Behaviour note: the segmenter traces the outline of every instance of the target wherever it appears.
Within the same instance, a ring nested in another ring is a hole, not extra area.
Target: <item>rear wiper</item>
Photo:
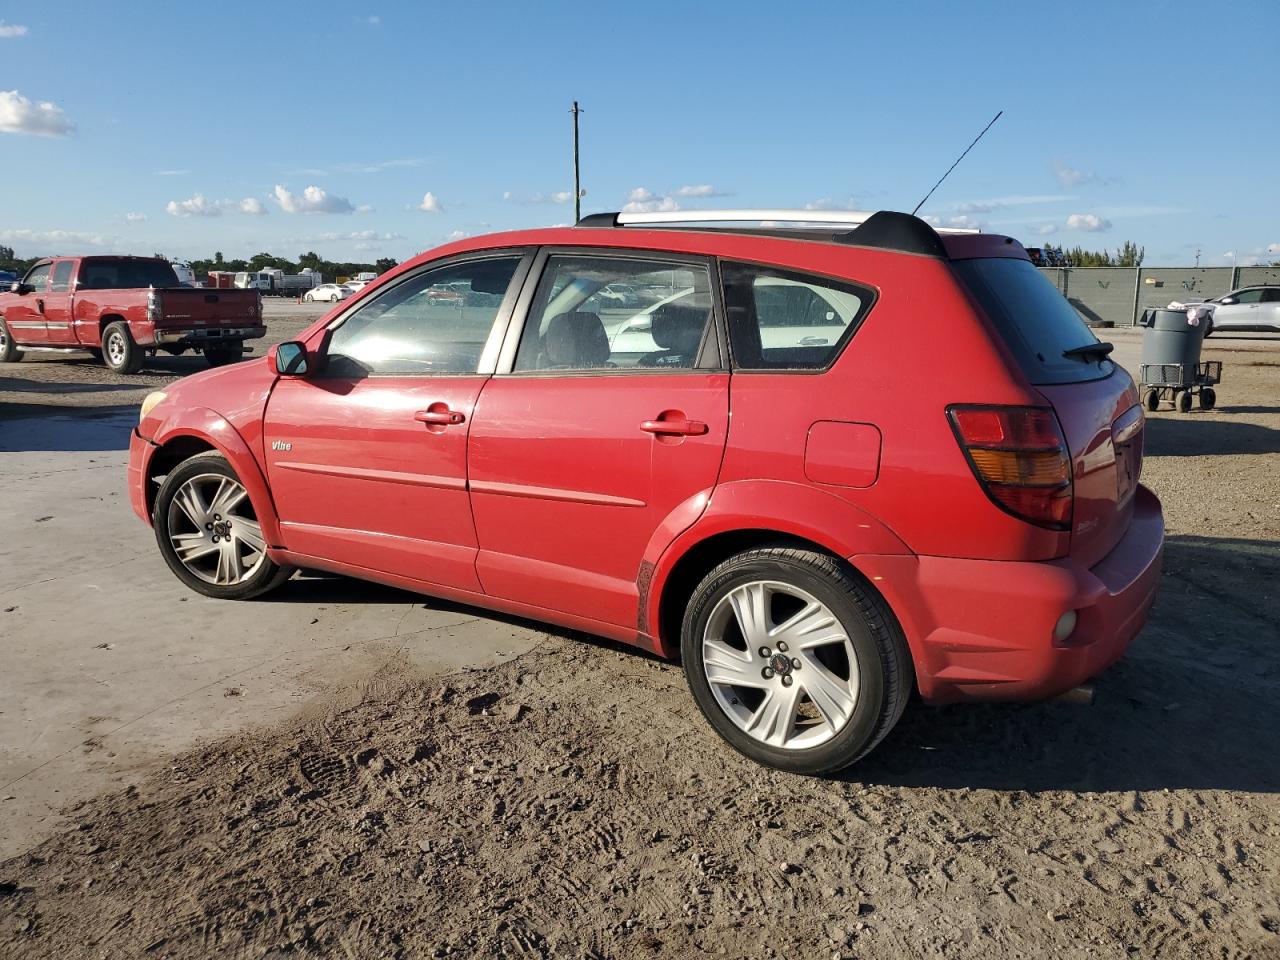
[[[1094,342],[1063,351],[1063,356],[1070,359],[1088,359],[1096,357],[1099,361],[1105,358],[1114,350],[1114,344],[1107,342]]]

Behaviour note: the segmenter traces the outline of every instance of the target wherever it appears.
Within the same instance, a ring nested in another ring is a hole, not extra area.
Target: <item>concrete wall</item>
[[[1162,307],[1175,300],[1212,298],[1244,286],[1263,284],[1280,285],[1280,267],[1233,267],[1057,268],[1045,267],[1040,270],[1090,323],[1109,322],[1118,326],[1134,324],[1145,308],[1158,306]]]

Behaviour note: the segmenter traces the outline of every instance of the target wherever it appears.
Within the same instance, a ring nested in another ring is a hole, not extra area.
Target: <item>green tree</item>
[[[398,262],[393,258],[388,257],[377,260],[373,268],[379,274],[387,272],[397,266]]]

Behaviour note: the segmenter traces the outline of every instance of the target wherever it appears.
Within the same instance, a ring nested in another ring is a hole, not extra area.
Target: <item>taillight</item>
[[[1036,525],[1055,530],[1070,530],[1073,499],[1071,461],[1065,440],[1053,411],[1045,408],[953,405],[947,411],[955,434],[980,484],[989,497],[1006,512]]]
[[[147,320],[153,322],[157,321],[160,315],[157,292],[153,286],[149,288],[147,302]]]

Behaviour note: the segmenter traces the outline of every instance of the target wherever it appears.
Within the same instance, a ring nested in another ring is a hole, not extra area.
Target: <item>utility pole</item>
[[[574,180],[574,212],[575,224],[581,219],[580,202],[581,197],[579,151],[579,115],[582,111],[577,101],[573,101],[571,112],[573,116],[573,158]]]

